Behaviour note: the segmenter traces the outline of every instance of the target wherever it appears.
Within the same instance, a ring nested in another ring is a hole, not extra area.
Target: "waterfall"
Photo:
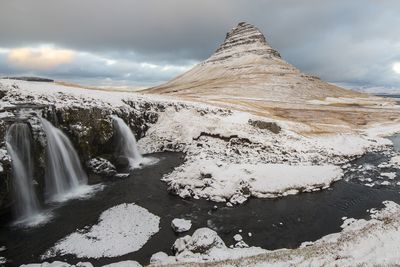
[[[82,186],[87,185],[87,176],[82,167],[76,152],[67,136],[60,130],[53,126],[50,122],[43,118],[40,118],[47,138],[47,146],[46,150],[47,154],[47,163],[45,177],[46,187],[45,185],[46,196],[47,200],[59,202],[74,197],[78,194],[82,193]]]
[[[31,132],[27,124],[23,123],[13,123],[7,131],[6,142],[7,150],[11,158],[12,162],[13,187],[15,204],[14,204],[17,223],[28,224],[34,224],[39,223],[40,210],[33,183],[33,163],[31,147],[32,147],[31,141],[32,139]]]
[[[142,155],[140,154],[135,137],[128,125],[120,118],[116,116],[111,116],[116,132],[118,141],[117,146],[118,153],[128,159],[130,168],[135,168],[140,166],[145,161]]]

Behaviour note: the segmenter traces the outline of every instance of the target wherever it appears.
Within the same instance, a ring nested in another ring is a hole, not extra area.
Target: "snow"
[[[171,226],[176,233],[177,231],[177,233],[189,231],[192,225],[190,220],[181,219],[177,218],[176,218],[172,220],[171,225]]]
[[[266,164],[249,164],[219,163],[212,160],[196,160],[176,169],[171,173],[163,178],[175,191],[180,190],[178,194],[183,198],[188,194],[210,199],[216,201],[229,201],[235,204],[243,201],[237,201],[238,195],[245,198],[250,196],[263,197],[272,197],[283,196],[300,192],[309,192],[317,189],[329,187],[331,183],[341,178],[343,172],[339,167],[332,165],[315,166],[311,165]]]
[[[50,262],[36,263],[24,264],[19,267],[93,267],[93,265],[91,263],[87,262],[80,262],[75,265],[72,265],[65,262],[57,261],[56,261],[49,263]]]
[[[74,265],[64,262],[59,261],[55,261],[50,263],[46,262],[40,263],[33,263],[21,265],[21,267],[93,267],[93,265],[89,262],[80,262]],[[129,261],[124,261],[112,263],[110,264],[104,265],[101,267],[142,267],[142,265],[135,261],[127,260]]]
[[[77,257],[93,258],[108,257],[115,257],[139,250],[148,240],[151,236],[159,231],[159,226],[160,218],[141,207],[134,204],[127,204],[125,203],[111,208],[103,212],[100,217],[98,224],[91,226],[88,230],[82,229],[71,234],[56,243],[54,247],[45,252],[42,258],[44,259],[59,255],[73,254]]]
[[[142,267],[142,265],[135,261],[129,260],[125,261],[124,261],[113,263],[107,265],[101,266],[104,267]]]
[[[153,254],[150,259],[150,264],[155,264],[160,263],[168,259],[168,255],[166,253],[162,252],[158,252],[154,254]]]
[[[396,178],[396,173],[394,172],[390,172],[386,173],[382,173],[379,175],[386,177],[391,180],[394,180],[392,179]]]
[[[233,239],[237,242],[244,240],[243,239],[243,237],[239,234],[235,234],[237,235],[234,235]]]
[[[22,81],[0,80],[8,93],[1,101],[28,102],[38,104],[52,104],[59,108],[94,107],[121,112],[139,109],[143,106],[157,113],[158,119],[138,142],[141,152],[148,153],[168,150],[183,151],[186,155],[185,163],[163,178],[169,185],[169,190],[182,197],[206,198],[215,201],[231,201],[227,205],[244,203],[250,195],[256,197],[274,197],[326,188],[339,177],[338,170],[332,171],[333,165],[344,163],[362,155],[368,151],[379,150],[391,145],[390,140],[380,137],[381,131],[377,131],[382,124],[376,124],[375,130],[346,133],[308,135],[298,134],[302,131],[309,130],[311,126],[294,121],[283,120],[264,115],[259,116],[245,112],[217,107],[185,100],[178,100],[167,96],[145,95],[136,93],[114,92],[87,89],[53,83],[38,83]],[[252,121],[259,121],[264,123],[275,124],[281,128],[280,133],[274,133],[267,129],[260,129],[250,123]],[[287,174],[278,177],[275,172],[280,172],[287,167],[291,171]],[[393,131],[400,127],[387,124],[385,130]],[[315,176],[305,177],[304,172],[316,170]],[[211,171],[215,174],[210,178],[201,176]],[[302,175],[295,179],[294,174],[297,170]],[[239,174],[232,174],[231,168],[237,170]],[[209,162],[213,163],[208,171]],[[272,171],[269,175],[263,173]],[[82,125],[75,126],[83,129]]]

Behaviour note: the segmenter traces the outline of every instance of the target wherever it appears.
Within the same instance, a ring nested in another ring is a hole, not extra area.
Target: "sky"
[[[400,1],[396,0],[278,0],[200,0],[147,0],[143,1],[131,0],[0,0],[0,76],[33,75],[86,84],[143,87],[159,84],[182,73],[211,55],[223,41],[227,32],[241,21],[245,21],[258,27],[265,35],[272,47],[279,51],[284,59],[306,73],[319,76],[324,80],[350,87],[391,89],[400,87]]]

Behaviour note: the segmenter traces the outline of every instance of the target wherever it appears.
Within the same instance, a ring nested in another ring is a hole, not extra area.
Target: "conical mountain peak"
[[[145,90],[148,92],[166,94],[179,95],[196,99],[214,99],[219,103],[221,98],[228,99],[257,99],[257,101],[286,101],[290,100],[297,101],[315,99],[320,99],[326,97],[338,97],[347,96],[354,93],[324,82],[316,77],[307,75],[288,63],[280,57],[280,54],[269,45],[261,31],[256,27],[246,22],[242,22],[228,32],[224,41],[211,57],[184,73],[164,84]],[[254,102],[248,105],[254,106]]]
[[[227,33],[225,40],[223,43],[216,51],[206,62],[210,62],[223,61],[228,59],[237,58],[248,55],[253,54],[269,58],[273,57],[280,58],[280,54],[270,46],[267,42],[265,37],[260,30],[256,27],[248,23],[244,22],[240,22],[237,26]]]

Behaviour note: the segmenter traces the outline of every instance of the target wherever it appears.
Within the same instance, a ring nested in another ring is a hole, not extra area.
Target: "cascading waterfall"
[[[59,202],[74,197],[78,194],[86,192],[81,190],[87,183],[87,176],[83,169],[79,160],[78,155],[67,136],[60,130],[53,126],[50,122],[43,118],[40,118],[47,138],[47,162],[45,178],[46,185],[45,188],[47,200]]]
[[[118,139],[118,152],[123,156],[128,159],[130,168],[136,168],[146,161],[144,159],[140,152],[139,152],[135,136],[127,124],[120,118],[116,116],[111,116],[116,132]]]
[[[12,161],[13,187],[15,204],[14,204],[17,223],[30,225],[39,223],[41,221],[40,211],[38,202],[33,183],[33,174],[32,143],[31,144],[32,139],[31,132],[28,125],[25,123],[13,123],[7,131],[6,140],[7,149]]]

